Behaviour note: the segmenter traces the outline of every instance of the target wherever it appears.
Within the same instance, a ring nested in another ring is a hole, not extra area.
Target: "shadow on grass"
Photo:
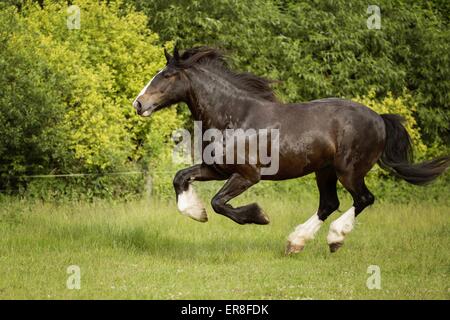
[[[266,253],[270,256],[277,256],[282,257],[281,244],[266,238],[255,238],[249,242],[246,238],[231,236],[227,237],[211,233],[205,233],[204,237],[196,236],[192,238],[174,235],[163,230],[168,227],[156,226],[152,228],[147,225],[137,226],[127,226],[92,224],[77,224],[73,225],[51,225],[46,236],[49,244],[52,238],[61,246],[86,248],[87,247],[127,251],[131,254],[138,254],[154,256],[171,259],[202,260],[207,258],[209,263],[239,260],[244,256],[255,254],[259,256]]]

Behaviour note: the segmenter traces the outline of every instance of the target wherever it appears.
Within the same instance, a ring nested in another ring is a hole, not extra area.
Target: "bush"
[[[218,1],[200,0],[194,1],[128,0],[148,15],[148,23],[151,29],[158,32],[163,41],[178,40],[183,47],[204,44],[223,48],[230,53],[237,68],[282,81],[277,87],[282,98],[290,103],[333,96],[351,98],[366,94],[369,88],[375,88],[378,98],[387,97],[390,91],[394,96],[401,96],[405,88],[410,92],[417,104],[417,109],[414,114],[421,128],[426,142],[431,145],[436,141],[441,144],[450,144],[450,62],[447,55],[450,50],[450,34],[448,8],[442,1],[377,1],[381,11],[381,30],[368,29],[366,25],[368,1],[320,0],[316,1],[270,0],[222,0]]]
[[[405,120],[404,124],[411,138],[415,151],[416,159],[423,159],[427,152],[427,148],[422,139],[420,129],[417,124],[414,114],[417,109],[417,105],[413,100],[412,96],[405,92],[400,97],[394,97],[392,93],[388,92],[387,96],[381,99],[376,99],[376,94],[374,88],[368,92],[368,94],[362,97],[356,97],[354,100],[362,104],[367,106],[379,114],[397,114],[402,116]]]
[[[419,159],[449,152],[450,134],[450,68],[448,56],[450,49],[449,6],[436,1],[427,2],[381,1],[382,30],[370,30],[366,27],[367,1],[321,0],[316,1],[268,0],[172,1],[150,0],[96,1],[92,0],[70,1],[81,9],[81,30],[69,30],[66,25],[67,3],[54,0],[27,1],[9,0],[0,4],[0,190],[25,190],[27,194],[42,198],[122,197],[142,193],[148,181],[146,175],[115,177],[107,174],[114,171],[148,171],[153,180],[155,194],[167,196],[172,195],[171,179],[176,167],[170,163],[171,131],[182,126],[189,126],[185,108],[171,108],[155,114],[150,120],[135,116],[131,102],[144,85],[164,63],[162,44],[170,48],[173,40],[179,41],[182,47],[204,44],[224,48],[231,56],[232,64],[239,69],[281,81],[275,88],[285,102],[296,102],[331,96],[354,98],[381,113],[399,113],[407,118],[407,128],[412,136]],[[82,178],[75,177],[50,180],[22,178],[22,175],[80,173],[91,174]],[[273,191],[294,190],[299,184],[293,182],[288,184],[272,184]],[[376,169],[372,175],[375,182],[381,177]],[[134,6],[146,14],[135,11]]]
[[[170,152],[170,137],[173,130],[181,125],[175,109],[166,111],[149,121],[135,115],[131,103],[143,86],[166,62],[156,34],[146,29],[146,16],[137,12],[120,1],[108,4],[90,0],[73,1],[81,10],[81,30],[71,30],[66,27],[67,6],[57,1],[46,1],[42,7],[31,2],[23,3],[20,12],[13,6],[2,6],[0,16],[0,64],[3,71],[0,75],[0,109],[0,160],[2,176],[0,189],[15,188],[30,181],[12,177],[24,174],[71,173],[76,172],[102,174],[113,171],[144,170],[162,154]],[[127,188],[123,185],[129,181],[130,192],[137,192],[134,178],[122,182],[96,178],[85,178],[83,188],[96,190],[92,194],[122,194]],[[68,179],[60,183],[78,185],[80,181]],[[141,179],[141,187],[145,183],[145,179]],[[33,182],[40,185],[45,182]]]

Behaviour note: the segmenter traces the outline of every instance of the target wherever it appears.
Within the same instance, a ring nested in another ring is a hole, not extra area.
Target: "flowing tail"
[[[397,176],[412,184],[419,185],[424,185],[434,180],[446,170],[450,165],[450,156],[445,156],[415,164],[412,163],[413,157],[413,152],[411,139],[406,129],[402,124],[404,120],[401,116],[393,114],[382,114],[386,129],[386,144],[382,155],[378,162],[381,167],[388,170]]]

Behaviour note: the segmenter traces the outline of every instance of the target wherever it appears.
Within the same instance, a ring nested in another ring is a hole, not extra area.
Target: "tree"
[[[32,2],[23,3],[19,11],[13,6],[1,6],[0,63],[1,67],[0,82],[1,135],[0,142],[1,171],[3,175],[1,190],[12,181],[6,177],[27,174],[84,172],[99,173],[132,169],[137,167],[146,169],[149,162],[170,151],[170,143],[160,144],[169,141],[172,130],[182,125],[174,109],[165,111],[164,121],[158,121],[158,117],[151,121],[135,116],[131,103],[143,86],[166,62],[156,34],[146,29],[146,16],[137,12],[131,7],[120,2],[108,4],[90,0],[73,1],[81,9],[81,28],[77,30],[67,29],[67,6],[57,1],[47,1],[41,6]],[[92,182],[101,190],[96,179]]]
[[[280,95],[285,101],[292,102],[334,96],[350,98],[365,95],[374,88],[378,99],[383,99],[390,92],[395,96],[402,96],[405,88],[409,91],[418,105],[415,115],[429,145],[436,141],[450,144],[450,58],[450,35],[448,5],[439,1],[377,1],[381,11],[381,30],[368,29],[366,23],[369,16],[367,12],[368,5],[366,1],[322,0],[313,1],[281,0],[225,0],[215,1],[199,0],[193,1],[129,0],[147,14],[149,27],[160,34],[162,41],[178,40],[183,48],[201,44],[224,48],[229,54],[238,69],[250,71],[282,82],[276,86]]]

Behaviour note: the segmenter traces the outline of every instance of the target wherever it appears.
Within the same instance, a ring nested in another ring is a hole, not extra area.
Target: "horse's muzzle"
[[[150,115],[157,106],[155,105],[146,106],[144,107],[140,101],[136,100],[133,102],[133,106],[136,110],[136,112],[138,115],[146,117]]]

